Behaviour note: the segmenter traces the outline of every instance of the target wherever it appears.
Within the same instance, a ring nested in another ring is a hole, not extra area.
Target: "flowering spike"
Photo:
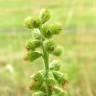
[[[46,9],[45,9],[40,12],[40,17],[36,16],[29,17],[25,19],[25,27],[26,27],[30,29],[34,29],[32,31],[32,36],[31,40],[28,41],[26,45],[27,53],[25,58],[23,59],[27,60],[31,61],[31,62],[35,60],[40,57],[42,57],[45,66],[45,70],[42,70],[37,72],[32,75],[30,89],[33,91],[32,96],[54,96],[54,92],[56,96],[65,96],[66,94],[65,90],[65,86],[68,82],[68,80],[64,74],[60,72],[59,73],[60,67],[59,61],[55,60],[51,62],[50,63],[49,58],[50,54],[57,56],[60,56],[62,52],[62,48],[56,45],[52,38],[54,35],[58,35],[60,32],[62,28],[60,27],[62,26],[57,23],[49,23],[48,21],[50,18],[50,12]]]

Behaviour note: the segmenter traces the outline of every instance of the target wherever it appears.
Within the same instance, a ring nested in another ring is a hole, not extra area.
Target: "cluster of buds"
[[[25,57],[24,59],[32,62],[38,58],[41,57],[43,58],[45,65],[45,70],[38,71],[38,72],[33,74],[31,80],[32,78],[30,88],[33,92],[32,96],[53,96],[55,94],[57,96],[65,96],[66,94],[64,87],[68,83],[67,79],[68,80],[64,74],[59,71],[60,69],[60,65],[61,65],[59,61],[55,60],[54,60],[50,62],[49,57],[49,55],[61,56],[62,52],[62,47],[56,45],[53,39],[51,38],[55,35],[57,35],[61,32],[62,28],[60,24],[56,23],[50,23],[48,22],[50,18],[50,14],[49,10],[45,9],[41,11],[39,16],[32,16],[25,19],[24,23],[25,27],[32,30],[32,38],[29,40],[28,41],[26,45],[27,52]]]

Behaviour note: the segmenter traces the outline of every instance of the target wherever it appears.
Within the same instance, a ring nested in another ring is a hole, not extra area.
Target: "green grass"
[[[1,20],[0,27],[0,96],[31,96],[31,92],[28,89],[28,85],[29,87],[30,80],[29,76],[34,73],[34,72],[43,68],[45,66],[43,66],[41,58],[36,61],[38,62],[29,63],[31,62],[25,62],[23,61],[23,57],[25,52],[25,48],[24,48],[26,40],[31,37],[31,33],[26,32],[24,31],[28,31],[25,28],[23,33],[22,31],[23,27],[23,21],[26,16],[33,15],[37,14],[40,10],[40,9],[45,8],[45,7],[50,9],[52,14],[52,19],[54,22],[57,21],[61,22],[64,26],[65,30],[61,33],[60,37],[56,38],[56,43],[57,43],[61,44],[64,48],[64,54],[60,58],[63,62],[61,67],[61,71],[63,72],[67,72],[69,76],[69,82],[70,82],[68,87],[69,95],[67,96],[95,96],[96,94],[96,77],[95,79],[96,69],[96,35],[95,31],[96,21],[96,11],[95,13],[96,5],[96,1],[94,0],[0,0],[0,22]],[[8,64],[12,66],[13,70],[8,67]],[[52,57],[53,59],[56,57]]]

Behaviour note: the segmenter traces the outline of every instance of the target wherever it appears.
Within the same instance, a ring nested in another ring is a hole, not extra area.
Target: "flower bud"
[[[55,70],[56,71],[60,70],[60,63],[56,60],[55,60],[51,62],[49,68],[50,66],[50,70]]]
[[[50,14],[49,10],[45,9],[43,9],[42,11],[41,9],[40,16],[41,19],[43,24],[44,23],[47,22],[50,18]]]
[[[58,56],[60,56],[62,54],[63,50],[62,51],[63,48],[58,46],[57,48],[56,46],[53,52],[53,55]]]
[[[27,17],[24,22],[24,25],[28,28],[30,29],[37,28],[41,25],[41,21],[39,17],[35,16],[31,16],[33,17]]]
[[[65,90],[64,92],[61,88],[60,88],[56,86],[55,85],[54,90],[55,94],[58,94],[58,96],[66,96]]]
[[[50,38],[54,35],[53,34],[50,28],[50,24],[46,24],[48,23],[44,24],[43,24],[41,28],[41,31],[42,35],[46,38]]]
[[[52,77],[48,78],[47,82],[48,84],[49,89],[52,89],[55,84],[55,82],[54,78],[50,78]]]
[[[61,85],[62,88],[64,89],[67,84],[68,86],[69,81],[67,79],[63,81]]]
[[[44,79],[44,72],[42,71],[40,71],[38,72],[31,77],[33,78],[37,81],[43,81]]]
[[[28,53],[27,53],[25,58],[27,59],[25,60],[33,61],[41,56],[42,56],[42,54],[38,52],[28,51]]]
[[[30,90],[40,90],[41,84],[41,82],[37,81],[36,80],[32,78],[32,80],[30,86],[29,85]]]
[[[41,38],[40,30],[38,29],[34,29],[32,33],[32,36],[34,39],[41,40],[42,36]]]
[[[30,88],[32,90],[40,90],[41,87],[44,79],[44,76],[41,71],[37,72],[36,74],[32,75],[32,80]]]
[[[64,76],[64,74],[58,71],[53,71],[53,75],[55,79],[56,79],[59,84],[63,83],[65,79]]]
[[[41,44],[40,40],[35,40],[37,39],[33,40],[29,40],[26,45],[26,49],[29,50],[34,50],[41,45]]]
[[[60,33],[61,29],[61,25],[57,23],[52,23],[52,25],[51,23],[49,27],[52,32],[52,34],[55,34],[56,35]]]
[[[44,46],[47,51],[47,52],[52,53],[53,52],[56,45],[55,44],[53,41],[54,40],[49,39],[51,40],[48,40],[44,41]]]
[[[45,96],[45,93],[41,91],[39,91],[35,93],[31,96]]]

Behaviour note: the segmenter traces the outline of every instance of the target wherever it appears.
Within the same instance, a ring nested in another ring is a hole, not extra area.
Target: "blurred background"
[[[43,68],[44,68],[41,58],[32,63],[23,61],[23,57],[25,52],[25,43],[27,39],[31,37],[31,33],[23,27],[23,21],[27,16],[36,15],[37,15],[39,11],[43,8],[49,8],[51,12],[52,17],[52,21],[56,21],[61,22],[64,27],[64,31],[61,33],[59,37],[56,37],[56,42],[64,47],[64,54],[59,58],[63,61],[61,71],[63,72],[67,72],[68,74],[69,79],[68,92],[68,96],[96,96],[96,76],[95,78],[96,72],[96,20],[96,0],[0,0],[0,96],[32,96],[30,90],[29,92],[28,88],[30,81],[30,75],[39,70]]]

